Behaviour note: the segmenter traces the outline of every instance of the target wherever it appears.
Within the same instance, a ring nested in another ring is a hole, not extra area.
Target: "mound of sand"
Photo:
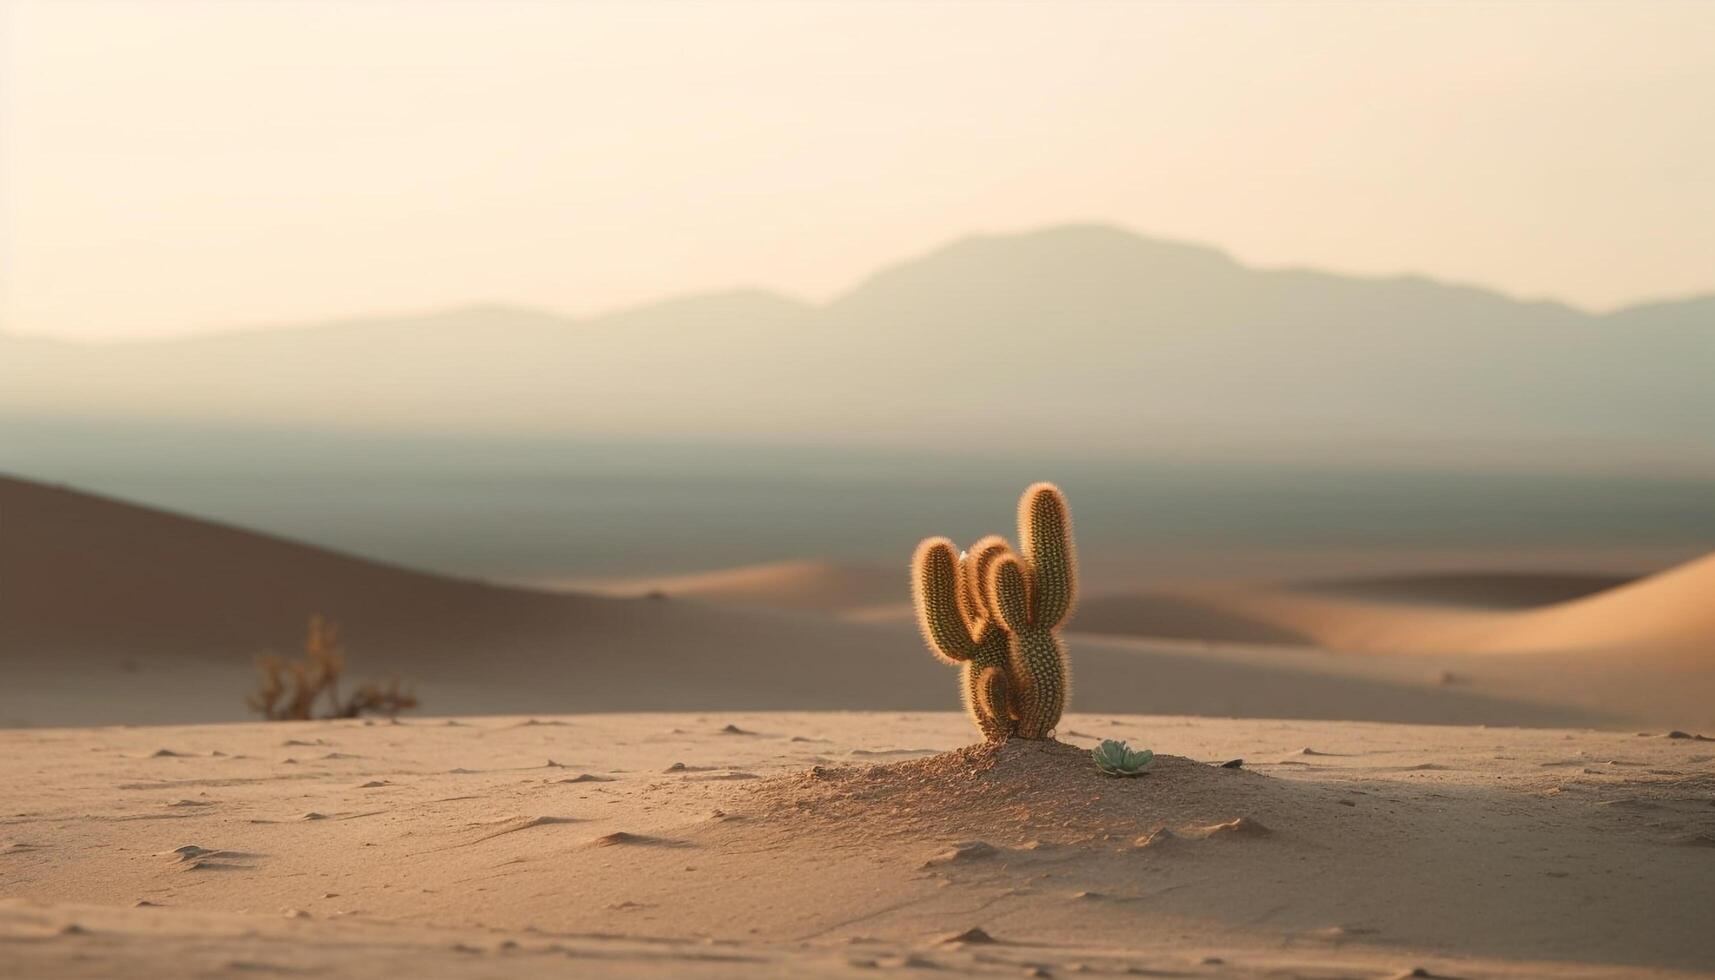
[[[977,744],[931,757],[877,765],[824,767],[762,783],[744,795],[739,805],[767,819],[813,823],[818,839],[836,840],[842,837],[936,839],[956,827],[958,833],[981,839],[965,850],[936,856],[934,863],[956,863],[986,857],[992,844],[1027,847],[1108,842],[1144,847],[1172,836],[1197,838],[1226,833],[1261,836],[1275,823],[1296,825],[1316,803],[1298,788],[1240,768],[1223,768],[1172,755],[1158,755],[1140,776],[1108,777],[1094,767],[1088,750],[1057,741],[1014,740],[1003,744]]]

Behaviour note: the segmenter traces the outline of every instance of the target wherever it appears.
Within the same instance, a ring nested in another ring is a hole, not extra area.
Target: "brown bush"
[[[307,720],[315,717],[317,703],[325,700],[328,709],[322,718],[352,718],[368,712],[390,716],[418,706],[416,696],[401,688],[397,677],[384,685],[368,682],[358,686],[348,698],[341,698],[338,684],[346,664],[337,624],[318,614],[310,617],[302,660],[288,660],[272,655],[260,657],[257,664],[259,678],[258,689],[245,698],[249,707],[269,720]]]

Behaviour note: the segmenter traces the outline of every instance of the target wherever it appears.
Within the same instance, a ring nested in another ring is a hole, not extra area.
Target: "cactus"
[[[1076,561],[1070,514],[1063,495],[1053,484],[1039,483],[1029,487],[1021,498],[1018,512],[1020,555],[1002,554],[991,561],[982,576],[983,603],[1009,636],[1008,675],[1013,711],[1017,718],[1016,735],[1026,739],[1048,738],[1063,714],[1070,690],[1070,668],[1056,631],[1072,613],[1076,597]]]
[[[1069,512],[1062,493],[1051,484],[1039,483],[1027,489],[1019,504],[1020,556],[999,535],[982,538],[961,556],[948,538],[929,538],[920,543],[913,557],[913,595],[919,626],[932,653],[944,662],[961,666],[961,688],[967,709],[988,741],[1001,741],[1013,736],[1035,739],[1048,738],[1060,720],[1070,691],[1069,667],[1055,631],[1070,615],[1075,602],[1076,561]]]
[[[1009,678],[1009,642],[1006,633],[993,623],[980,596],[979,583],[989,564],[1011,550],[1000,537],[985,538],[960,556],[949,539],[936,537],[921,541],[913,557],[913,596],[919,625],[929,649],[938,659],[961,667],[961,692],[966,709],[987,741],[1005,741],[1014,731]]]
[[[1148,749],[1137,752],[1131,751],[1126,742],[1113,740],[1104,740],[1091,754],[1097,768],[1105,774],[1117,776],[1137,776],[1153,760],[1153,752]]]

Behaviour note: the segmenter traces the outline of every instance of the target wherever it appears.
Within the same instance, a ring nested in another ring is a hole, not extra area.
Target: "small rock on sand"
[[[952,863],[961,863],[990,858],[998,854],[999,850],[992,845],[982,841],[969,841],[955,844],[950,848],[932,857],[924,863],[924,867],[930,867]]]
[[[1270,835],[1272,831],[1267,827],[1254,819],[1243,816],[1230,820],[1197,829],[1197,835],[1207,839],[1221,837],[1261,837]]]
[[[980,927],[972,927],[962,932],[945,937],[941,940],[941,944],[984,944],[997,942],[992,936]]]
[[[646,842],[650,839],[644,836],[624,831],[615,831],[615,832],[596,838],[592,843],[596,846],[602,847]]]

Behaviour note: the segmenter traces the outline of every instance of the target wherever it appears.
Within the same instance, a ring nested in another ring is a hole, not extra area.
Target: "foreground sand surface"
[[[490,717],[0,732],[0,976],[857,976],[899,967],[1004,976],[1652,976],[1715,970],[1715,742],[1658,734],[1075,714],[1061,728],[1065,746],[1035,743],[937,756],[971,741],[969,722],[954,714],[806,712]],[[1099,737],[1122,737],[1161,754],[1148,775],[1126,781],[1097,775],[1083,751]]]

